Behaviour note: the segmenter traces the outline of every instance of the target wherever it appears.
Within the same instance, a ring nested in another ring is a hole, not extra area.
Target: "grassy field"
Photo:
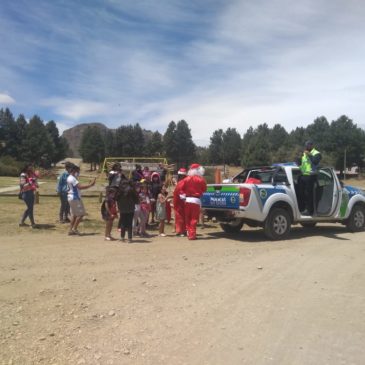
[[[39,191],[40,195],[44,194],[48,195],[52,195],[52,194],[56,195],[56,191],[57,179],[52,177],[44,179],[39,179]],[[13,177],[0,177],[0,189],[13,187],[15,188],[11,191],[5,193],[13,194],[18,192],[19,186],[19,178]],[[105,187],[107,182],[103,175],[98,175],[100,176],[95,175],[97,179],[96,185],[88,190],[86,194],[88,195],[93,194],[98,195],[100,191],[103,191]],[[79,180],[81,184],[88,184],[91,179],[92,179],[93,175],[83,176],[80,176]]]
[[[0,196],[0,236],[16,235],[28,230],[31,234],[45,234],[49,235],[53,232],[63,232],[66,234],[68,230],[68,225],[58,223],[58,214],[60,202],[58,197],[40,197],[40,204],[35,205],[34,210],[35,221],[41,228],[33,230],[29,227],[18,227],[19,220],[25,209],[25,205],[23,201],[14,196]],[[104,227],[104,223],[101,218],[100,211],[100,205],[98,196],[83,199],[86,210],[88,214],[80,225],[80,231],[92,234],[102,234]]]
[[[0,176],[0,188],[3,188],[13,186],[18,184],[19,183],[19,179],[15,177]]]

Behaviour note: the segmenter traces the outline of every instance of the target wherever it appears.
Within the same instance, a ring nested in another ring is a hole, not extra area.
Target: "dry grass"
[[[60,202],[58,197],[40,197],[40,204],[35,205],[34,210],[35,222],[40,225],[40,229],[33,230],[27,227],[18,227],[19,220],[25,209],[25,205],[23,201],[13,196],[0,196],[0,236],[16,235],[27,230],[32,234],[44,234],[49,235],[54,232],[62,232],[66,234],[68,230],[68,225],[58,223],[58,215]],[[102,234],[104,227],[104,223],[101,218],[100,211],[100,205],[98,197],[92,197],[88,198],[84,198],[84,204],[88,214],[80,225],[80,230],[87,233]]]

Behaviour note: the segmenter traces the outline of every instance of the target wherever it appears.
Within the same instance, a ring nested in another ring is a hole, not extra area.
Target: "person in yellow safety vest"
[[[316,174],[321,160],[321,156],[320,152],[313,147],[313,142],[308,140],[305,144],[305,149],[302,156],[300,168],[302,175],[300,180],[302,195],[304,198],[304,211],[302,211],[302,215],[313,215],[314,209],[313,195],[314,185],[317,177]]]

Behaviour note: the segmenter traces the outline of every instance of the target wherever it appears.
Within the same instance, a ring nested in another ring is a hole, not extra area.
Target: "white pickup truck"
[[[276,164],[278,165],[246,169],[234,177],[231,182],[222,184],[210,184],[202,198],[202,207],[209,218],[216,218],[225,232],[233,233],[241,230],[243,224],[263,227],[266,236],[273,240],[285,239],[288,235],[292,224],[300,223],[303,227],[313,227],[319,222],[338,222],[347,226],[350,231],[355,232],[364,230],[365,224],[365,192],[359,188],[344,185],[338,179],[333,169],[325,167],[318,170],[316,182],[314,188],[314,212],[312,216],[305,216],[300,213],[303,208],[303,199],[299,188],[301,172],[298,166],[294,164]]]

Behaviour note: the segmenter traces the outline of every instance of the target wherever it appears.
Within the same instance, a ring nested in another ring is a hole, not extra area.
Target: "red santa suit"
[[[173,202],[175,218],[175,230],[177,235],[184,235],[186,231],[185,216],[185,198],[183,199],[180,197],[184,194],[181,188],[182,187],[183,179],[186,177],[187,173],[186,169],[182,168],[178,172],[179,178],[182,178],[177,184],[174,191],[173,196]]]
[[[192,164],[188,174],[189,176],[182,181],[181,189],[183,193],[186,197],[185,204],[185,221],[189,240],[196,240],[196,227],[199,220],[200,211],[201,207],[201,203],[200,199],[202,195],[206,190],[207,186],[205,180],[202,176],[204,173],[204,169],[198,164]]]

